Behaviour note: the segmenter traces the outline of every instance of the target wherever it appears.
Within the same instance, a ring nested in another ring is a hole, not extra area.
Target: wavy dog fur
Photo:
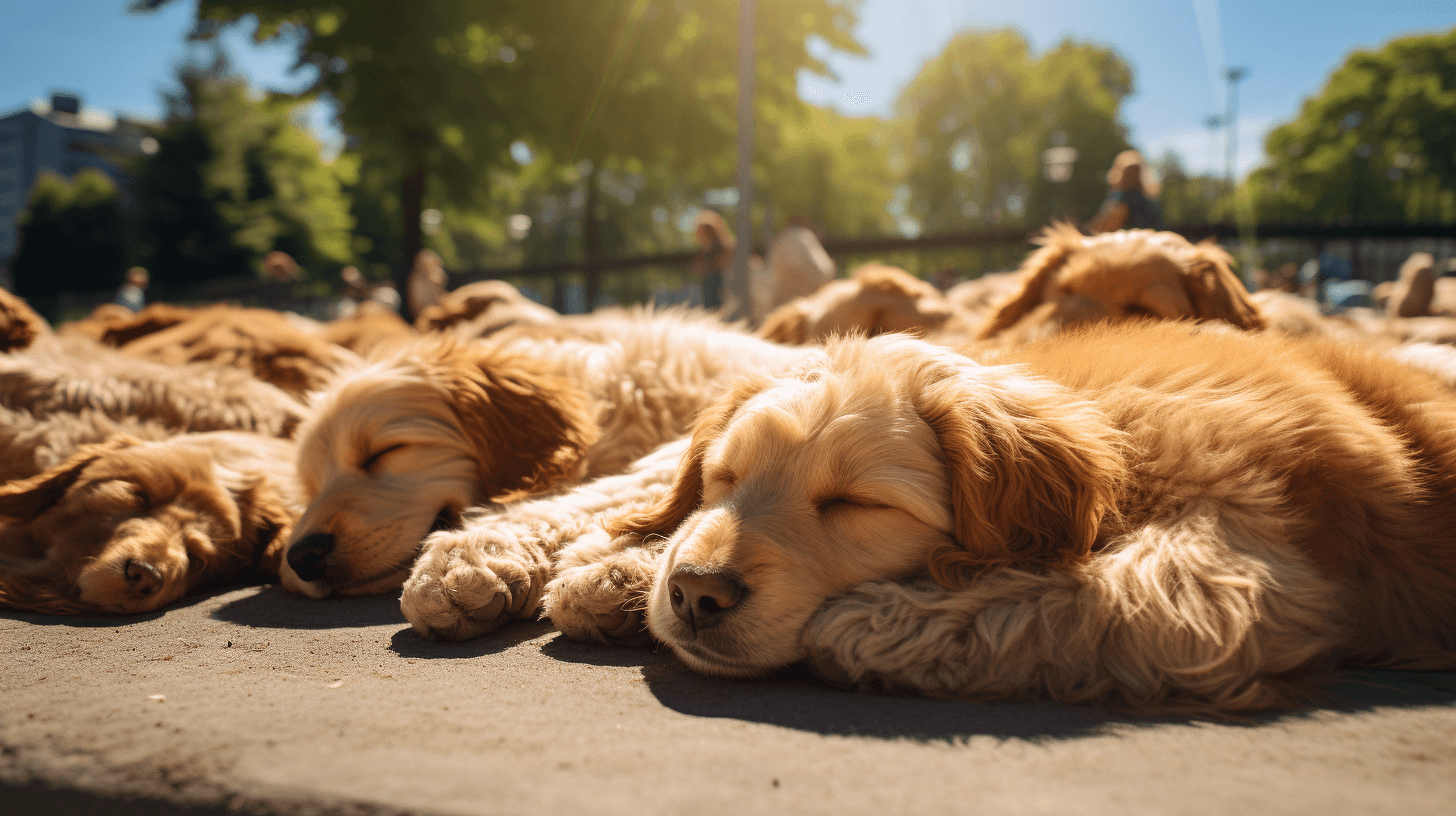
[[[1432,375],[1338,342],[1216,331],[1164,322],[1094,327],[1005,352],[989,367],[903,336],[835,341],[794,376],[748,380],[702,417],[673,487],[656,507],[611,519],[603,536],[616,552],[638,546],[637,564],[656,566],[628,579],[613,610],[646,606],[649,630],[697,671],[755,676],[806,658],[823,676],[845,685],[981,699],[1041,697],[1146,710],[1234,711],[1291,703],[1297,682],[1343,664],[1451,669],[1456,663],[1456,438],[1456,397]],[[548,589],[548,609],[568,606],[577,588],[560,579]],[[574,620],[567,633],[611,642],[606,614],[596,629]]]
[[[214,432],[183,435],[149,443],[123,436],[83,447],[67,460],[34,477],[0,485],[0,605],[55,614],[94,612],[140,613],[155,610],[204,585],[218,582],[257,565],[275,573],[281,543],[301,506],[291,467],[292,442],[254,434]]]
[[[1063,328],[1083,323],[1148,318],[1218,320],[1250,331],[1265,328],[1265,321],[1240,280],[1231,272],[1229,255],[1209,240],[1195,245],[1176,233],[1137,229],[1085,236],[1069,223],[1050,226],[1036,240],[1042,247],[1027,258],[1019,268],[1020,286],[989,315],[979,332],[979,339],[1006,342],[1024,342],[1045,337]]]
[[[306,412],[304,406],[277,388],[234,368],[205,364],[169,365],[131,358],[79,336],[41,338],[26,351],[0,356],[0,406],[37,415],[98,411],[113,420],[155,423],[180,431],[238,430],[283,437],[291,437]]]
[[[753,338],[707,318],[676,313],[604,312],[546,327],[524,326],[473,344],[433,338],[340,378],[314,400],[315,415],[300,432],[299,471],[310,503],[295,531],[283,573],[285,587],[312,596],[387,592],[401,587],[424,538],[433,530],[456,526],[465,510],[489,500],[502,501],[625,470],[632,461],[685,432],[695,413],[718,394],[731,376],[756,367],[785,369],[804,353]],[[430,585],[421,573],[411,586]]]

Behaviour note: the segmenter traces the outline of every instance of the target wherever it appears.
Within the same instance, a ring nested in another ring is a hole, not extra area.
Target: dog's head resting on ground
[[[483,501],[539,492],[559,482],[581,476],[583,452],[595,441],[596,429],[585,393],[526,354],[431,338],[339,378],[313,400],[314,414],[299,432],[298,472],[308,505],[291,538],[282,572],[284,587],[312,597],[389,592],[402,586],[422,540],[433,530],[452,526],[464,509]]]
[[[830,281],[812,295],[795,299],[777,308],[766,317],[758,331],[760,337],[782,343],[799,345],[820,342],[831,335],[855,332],[871,336],[891,332],[925,333],[940,328],[952,314],[951,306],[934,286],[896,267],[873,263],[858,268],[849,279]]]
[[[56,614],[75,614],[89,611],[135,613],[158,609],[200,585],[233,575],[254,564],[275,570],[281,543],[299,509],[289,466],[292,443],[252,434],[217,432],[179,436],[149,443],[123,436],[83,447],[66,461],[37,476],[0,485],[0,605]]]
[[[654,509],[608,522],[610,534],[670,537],[647,606],[648,628],[700,672],[738,676],[761,674],[802,659],[801,630],[824,601],[862,582],[927,572],[946,585],[960,585],[985,570],[1006,566],[1035,570],[1076,561],[1088,553],[1121,478],[1117,436],[1094,408],[1066,397],[1065,389],[1010,366],[985,367],[950,351],[898,334],[876,338],[833,340],[789,377],[748,379],[700,418],[672,490]]]
[[[1263,330],[1265,322],[1249,293],[1231,269],[1229,254],[1211,242],[1192,244],[1177,233],[1138,229],[1084,236],[1072,225],[1060,224],[1047,228],[1037,240],[1042,245],[1020,267],[1021,284],[991,313],[980,330],[980,339],[1023,341],[1039,339],[1067,327],[1083,323],[1137,319],[1192,320],[1220,320],[1242,329]]]

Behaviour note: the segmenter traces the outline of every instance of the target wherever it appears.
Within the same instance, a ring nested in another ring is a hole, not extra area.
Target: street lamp
[[[1223,74],[1229,85],[1226,113],[1223,118],[1223,123],[1226,128],[1227,143],[1226,172],[1227,179],[1232,188],[1234,180],[1237,146],[1237,83],[1247,76],[1247,69],[1240,67],[1225,67]]]

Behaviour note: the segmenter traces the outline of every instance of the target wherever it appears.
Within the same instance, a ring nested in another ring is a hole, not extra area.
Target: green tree
[[[1161,181],[1161,194],[1159,199],[1165,223],[1171,226],[1216,223],[1232,217],[1229,205],[1230,184],[1220,175],[1189,174],[1176,152],[1169,150],[1155,162],[1155,166]]]
[[[328,164],[322,160],[320,143],[298,122],[300,103],[293,99],[258,96],[220,61],[208,67],[187,66],[179,73],[180,88],[167,96],[167,119],[156,135],[159,151],[136,162],[141,253],[156,282],[166,285],[195,280],[256,274],[266,253],[276,249],[289,253],[304,269],[317,276],[353,259],[350,235],[354,225],[342,186],[356,175],[356,160],[347,156]]]
[[[20,242],[13,264],[16,293],[33,301],[40,310],[54,313],[55,297],[64,291],[92,291],[119,286],[130,260],[126,225],[116,184],[100,170],[86,167],[70,181],[49,171],[40,174],[30,192],[27,208],[19,220]]]
[[[1024,36],[1013,29],[988,32],[965,32],[955,36],[941,53],[926,63],[897,99],[897,111],[904,125],[897,151],[909,192],[907,212],[926,231],[952,230],[980,223],[1044,224],[1054,216],[1090,217],[1106,192],[1105,174],[1115,154],[1127,148],[1126,129],[1117,116],[1121,102],[1133,91],[1131,67],[1114,52],[1101,46],[1066,41],[1039,57],[1034,57]],[[1079,151],[1070,180],[1055,187],[1043,176],[1043,150],[1064,144]]]
[[[478,0],[426,3],[377,1],[200,0],[197,35],[204,37],[247,14],[257,17],[259,40],[283,34],[296,37],[299,63],[320,69],[314,91],[326,91],[340,102],[342,128],[358,140],[363,161],[399,179],[401,252],[407,260],[422,243],[419,214],[429,201],[437,208],[479,206],[487,199],[492,170],[510,165],[509,146],[521,140],[566,167],[588,159],[588,171],[623,169],[631,160],[700,177],[726,179],[731,166],[736,104],[736,0]],[[811,35],[835,49],[862,51],[850,34],[855,21],[856,0],[778,0],[758,5],[756,50],[760,136],[768,144],[780,112],[794,104],[798,70],[828,71],[806,48]],[[594,203],[600,192],[591,178],[585,192]],[[157,7],[168,0],[136,0],[141,8]],[[597,230],[589,218],[586,234]]]
[[[846,117],[830,109],[807,106],[799,126],[783,128],[777,147],[764,153],[763,195],[782,218],[806,217],[832,235],[851,236],[886,234],[896,226],[888,208],[895,195],[896,179],[890,163],[890,124],[878,119]]]
[[[1377,51],[1355,51],[1332,74],[1321,91],[1305,101],[1296,119],[1271,131],[1265,139],[1265,164],[1252,174],[1248,183],[1260,219],[1277,221],[1360,222],[1456,222],[1456,99],[1456,31],[1393,40]]]

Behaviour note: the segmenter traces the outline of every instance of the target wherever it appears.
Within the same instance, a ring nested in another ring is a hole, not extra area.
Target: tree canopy
[[[736,105],[737,0],[463,0],[441,4],[344,0],[299,3],[291,0],[199,0],[197,35],[207,37],[226,24],[251,14],[259,20],[256,38],[293,37],[300,66],[316,66],[319,80],[309,92],[326,91],[338,101],[342,128],[356,141],[364,164],[399,178],[403,255],[419,245],[418,217],[427,200],[435,206],[471,207],[488,199],[493,170],[510,166],[510,146],[519,141],[564,166],[587,158],[595,169],[633,161],[683,173],[726,178],[731,167]],[[794,105],[798,70],[827,71],[807,47],[811,36],[838,50],[862,51],[852,36],[857,0],[778,0],[757,5],[758,110],[764,139],[770,138],[778,109]],[[138,0],[139,8],[158,7],[169,0]]]
[[[48,171],[41,173],[30,191],[27,208],[20,220],[20,244],[12,265],[16,292],[23,297],[37,299],[37,307],[50,312],[55,304],[50,300],[63,291],[91,291],[120,286],[130,255],[125,221],[116,185],[100,170],[85,167],[71,181]]]
[[[1248,180],[1260,220],[1317,221],[1332,223],[1397,221],[1449,223],[1456,220],[1456,99],[1456,31],[1393,40],[1377,51],[1355,51],[1332,73],[1322,90],[1304,102],[1296,119],[1272,130],[1265,139],[1265,162]]]
[[[256,96],[241,78],[229,75],[224,63],[206,67],[190,66],[179,72],[179,89],[167,95],[167,118],[155,136],[160,149],[136,162],[140,255],[156,283],[173,284],[193,280],[256,274],[266,253],[276,249],[289,253],[304,269],[315,275],[329,274],[352,259],[351,231],[355,225],[341,185],[353,178],[355,166],[349,157],[325,164],[318,141],[297,120],[298,100]]]
[[[1115,155],[1128,146],[1118,107],[1133,90],[1131,67],[1111,49],[1067,40],[1040,56],[1033,56],[1025,37],[1016,30],[958,33],[940,54],[928,61],[897,99],[897,114],[904,126],[898,152],[909,194],[907,211],[926,231],[944,231],[975,223],[1045,223],[1054,216],[1088,217],[1106,193],[1105,174]],[[1054,146],[1071,146],[1079,153],[1070,180],[1055,188],[1043,175],[1043,151]]]

